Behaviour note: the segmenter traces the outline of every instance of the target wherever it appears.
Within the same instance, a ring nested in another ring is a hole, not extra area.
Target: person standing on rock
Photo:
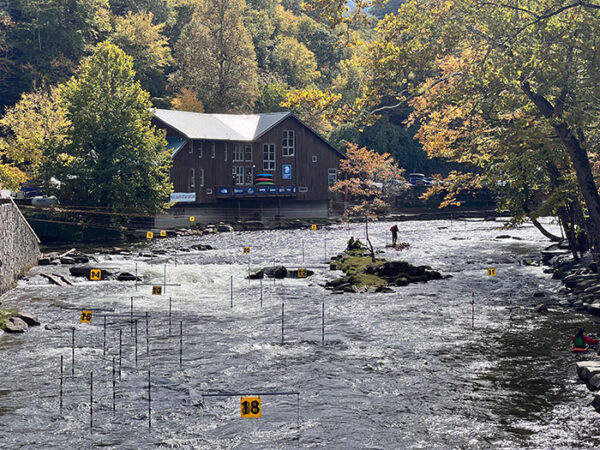
[[[355,241],[352,235],[349,240],[347,242],[347,250],[351,250],[355,249]]]
[[[399,230],[396,224],[394,224],[390,229],[392,236],[392,246],[395,247],[397,243],[398,233]]]

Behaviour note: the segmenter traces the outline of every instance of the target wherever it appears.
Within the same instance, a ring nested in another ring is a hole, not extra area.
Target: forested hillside
[[[376,17],[397,9],[402,2],[395,0],[374,9],[369,20],[343,23],[333,27],[318,18],[318,11],[304,10],[300,0],[152,0],[17,0],[0,2],[0,117],[5,116],[25,93],[45,94],[74,75],[83,58],[92,54],[99,42],[110,41],[133,58],[133,68],[142,88],[149,92],[152,106],[195,111],[237,113],[281,111],[291,109],[340,148],[345,148],[347,141],[393,154],[402,166],[411,171],[432,171],[439,168],[428,159],[403,123],[411,111],[403,109],[384,114],[380,120],[365,127],[351,122],[330,119],[325,110],[331,105],[324,98],[321,109],[317,98],[309,109],[297,97],[324,92],[345,103],[352,103],[362,95],[363,81],[370,76],[364,62],[375,34]],[[13,131],[5,121],[1,131],[5,136]]]

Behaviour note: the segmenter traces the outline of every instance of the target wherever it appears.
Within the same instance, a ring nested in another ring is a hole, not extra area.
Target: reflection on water
[[[576,328],[598,329],[592,318],[571,311],[553,310],[543,316],[531,312],[532,294],[540,290],[559,300],[559,285],[537,267],[519,265],[519,260],[536,258],[547,242],[531,227],[499,232],[497,223],[478,221],[400,222],[400,239],[412,245],[401,254],[385,247],[391,223],[374,223],[368,228],[374,245],[389,259],[401,258],[454,275],[451,279],[399,288],[394,294],[334,295],[320,287],[339,273],[329,272],[326,258],[342,250],[349,235],[364,239],[362,225],[338,226],[316,231],[298,230],[249,232],[167,239],[147,245],[168,251],[158,258],[98,255],[101,267],[117,267],[143,275],[146,285],[112,282],[80,282],[70,288],[42,285],[37,277],[22,283],[4,299],[4,306],[37,312],[44,324],[21,336],[1,335],[0,433],[4,436],[3,445],[67,448],[93,445],[130,448],[157,446],[207,448],[257,447],[398,448],[434,448],[597,447],[600,443],[594,430],[595,414],[589,404],[592,396],[584,385],[577,383],[573,363],[579,358],[568,351],[569,337]],[[203,392],[251,392],[260,391],[300,391],[299,414],[295,396],[262,397],[262,419],[240,419],[240,398],[202,398]],[[249,269],[276,263],[292,268],[309,267],[317,273],[307,280],[245,281]],[[89,372],[94,371],[94,433],[89,432]],[[59,412],[60,356],[65,357],[63,412]],[[152,433],[148,432],[148,369],[152,374]],[[165,296],[151,295],[151,284],[163,284],[165,263],[168,287]],[[71,378],[71,327],[76,328],[75,377]],[[120,334],[121,338],[121,379],[117,379],[113,412],[113,357],[118,375]],[[94,309],[93,325],[79,324],[81,309]],[[45,267],[34,268],[33,272],[68,273],[68,267]],[[206,243],[216,248],[207,252],[187,251],[191,244]],[[321,346],[322,303],[325,307],[325,346]],[[510,234],[523,240],[495,240],[497,234]],[[130,322],[132,296],[137,327]],[[497,277],[487,277],[489,266],[497,269]],[[281,303],[285,304],[283,346]],[[242,254],[242,246],[251,246],[251,255]],[[102,316],[107,315],[106,344]],[[231,305],[230,276],[233,280],[233,309]],[[180,369],[180,329],[183,342]],[[510,321],[509,300],[515,307]],[[169,320],[169,296],[172,300],[172,313]]]

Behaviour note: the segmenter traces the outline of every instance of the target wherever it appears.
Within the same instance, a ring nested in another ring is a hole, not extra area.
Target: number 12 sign
[[[261,409],[261,401],[260,397],[241,397],[241,418],[260,418],[262,410]]]

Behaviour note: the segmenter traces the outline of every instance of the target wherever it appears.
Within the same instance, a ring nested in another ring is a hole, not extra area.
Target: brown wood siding
[[[252,147],[252,161],[232,162],[235,141],[215,141],[215,158],[212,157],[212,141],[193,140],[193,154],[190,150],[192,144],[190,140],[179,151],[175,156],[171,170],[171,179],[175,192],[185,192],[196,191],[197,203],[209,203],[217,201],[217,190],[219,186],[235,187],[235,179],[232,172],[233,166],[254,167],[253,178],[259,173],[273,173],[276,186],[295,186],[298,190],[296,199],[301,200],[323,200],[328,198],[328,168],[339,168],[340,154],[336,152],[296,119],[289,117],[267,132],[257,141],[249,143]],[[275,170],[266,172],[263,168],[263,146],[266,142],[275,144]],[[295,135],[295,156],[283,156],[283,130],[293,130]],[[154,118],[153,123],[159,128],[165,129],[168,137],[184,137],[181,133]],[[290,164],[292,168],[292,180],[282,179],[282,168],[283,164]],[[195,188],[190,190],[189,183],[190,171],[194,167],[196,177]],[[199,186],[198,177],[202,168],[204,172],[204,187]],[[301,187],[309,188],[307,193],[299,192]],[[199,156],[199,147],[202,146],[202,157]],[[313,155],[317,157],[317,162],[312,162]],[[212,194],[207,194],[207,189],[212,189]]]

